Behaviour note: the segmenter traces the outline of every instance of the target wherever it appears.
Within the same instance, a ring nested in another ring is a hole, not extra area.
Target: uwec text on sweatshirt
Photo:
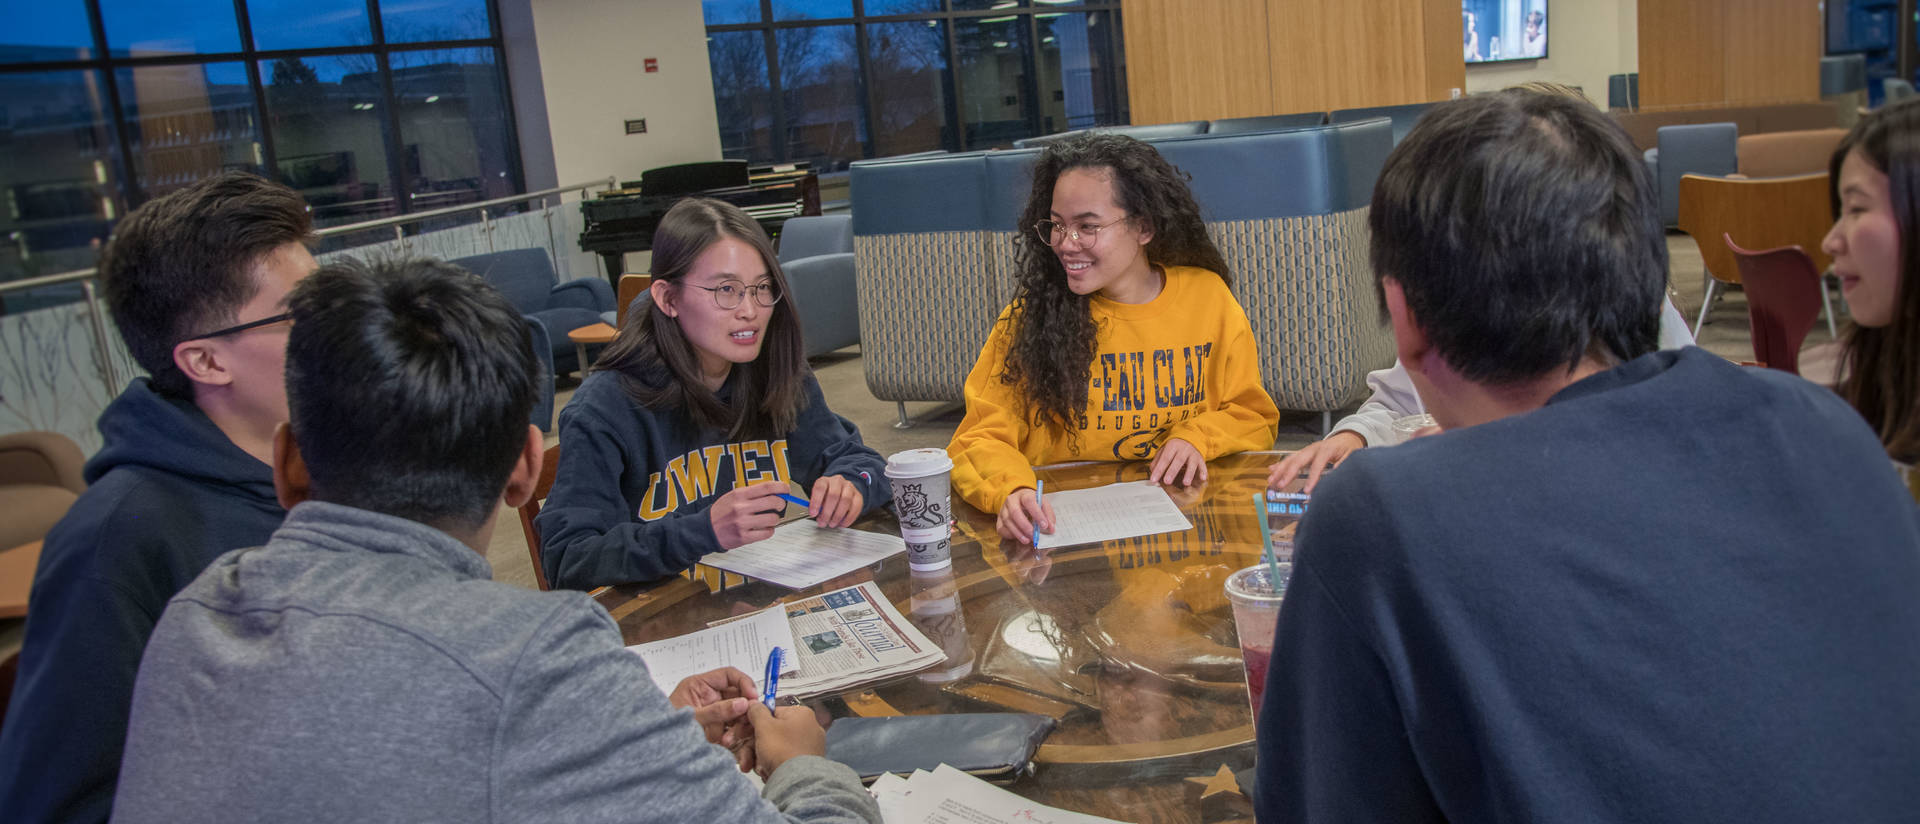
[[[1279,413],[1261,384],[1255,341],[1246,315],[1218,274],[1197,267],[1165,267],[1165,284],[1159,295],[1144,304],[1122,304],[1095,294],[1089,304],[1099,330],[1097,352],[1089,368],[1087,404],[1071,433],[1033,425],[1031,411],[1017,387],[1000,380],[1014,331],[1013,307],[1003,311],[964,386],[966,413],[948,448],[954,462],[953,491],[981,511],[997,512],[1008,493],[1035,484],[1034,466],[1073,460],[1139,461],[1152,459],[1171,437],[1188,441],[1207,459],[1242,451],[1272,447]]]
[[[820,477],[836,474],[851,481],[863,496],[863,515],[889,502],[891,493],[881,457],[862,442],[856,426],[830,411],[816,379],[809,373],[804,379],[801,410],[792,431],[778,438],[730,437],[723,431],[701,428],[681,410],[654,410],[638,404],[627,394],[617,372],[590,373],[560,415],[560,454],[553,487],[536,521],[545,572],[552,586],[584,589],[610,584],[661,579],[692,567],[705,554],[722,551],[707,511],[715,499],[736,487],[775,479],[809,488]],[[727,403],[735,385],[731,379],[719,392]]]

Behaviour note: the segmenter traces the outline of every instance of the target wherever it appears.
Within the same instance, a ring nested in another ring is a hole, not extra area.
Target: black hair
[[[804,381],[808,371],[794,296],[764,228],[737,206],[715,199],[697,197],[680,200],[663,216],[652,240],[652,279],[681,288],[681,281],[702,253],[726,237],[746,243],[759,254],[782,300],[768,309],[770,316],[761,353],[753,361],[735,366],[728,380],[735,382],[729,406],[703,383],[698,355],[677,324],[656,302],[649,302],[644,311],[630,311],[615,341],[604,350],[593,368],[619,373],[624,390],[635,403],[654,410],[683,410],[700,428],[726,431],[732,438],[749,434],[771,438],[792,430],[805,400]],[[693,295],[690,299],[709,300],[705,295]]]
[[[1026,401],[1032,425],[1075,433],[1074,421],[1085,411],[1091,365],[1097,351],[1098,330],[1091,315],[1090,297],[1072,293],[1059,257],[1032,229],[1051,214],[1054,184],[1063,173],[1076,169],[1101,169],[1110,175],[1117,206],[1153,235],[1143,250],[1150,264],[1188,266],[1210,270],[1231,286],[1230,268],[1208,233],[1186,175],[1146,143],[1120,134],[1088,133],[1049,144],[1035,163],[1031,193],[1013,237],[1017,283],[1012,341],[999,377],[1003,383],[1016,386]]]
[[[191,383],[173,362],[173,348],[184,339],[233,324],[236,313],[259,289],[249,272],[260,259],[286,244],[312,242],[312,223],[305,204],[297,193],[285,186],[246,172],[224,172],[155,199],[131,211],[117,226],[103,252],[98,270],[113,320],[135,361],[150,374],[153,388],[174,397],[190,397]]]
[[[1868,328],[1850,322],[1845,332],[1838,393],[1860,412],[1880,438],[1891,456],[1906,463],[1920,460],[1920,289],[1914,286],[1920,267],[1920,148],[1920,101],[1902,101],[1877,110],[1858,121],[1837,147],[1830,160],[1830,191],[1835,219],[1839,219],[1841,207],[1839,188],[1842,165],[1849,154],[1856,154],[1888,178],[1889,197],[1900,237],[1899,268],[1893,315],[1886,327]]]
[[[1370,209],[1371,259],[1377,282],[1390,277],[1399,283],[1414,318],[1442,358],[1467,380],[1507,386],[1542,377],[1556,368],[1573,369],[1586,358],[1617,364],[1655,350],[1666,281],[1666,243],[1654,191],[1644,164],[1623,131],[1591,105],[1559,95],[1512,89],[1436,105],[1389,155],[1375,191]]]
[[[423,258],[367,264],[349,260],[323,266],[291,292],[287,301],[294,320],[287,345],[286,378],[292,432],[311,477],[311,498],[401,517],[447,529],[476,529],[492,514],[514,464],[525,445],[539,370],[521,313],[487,281],[450,264]]]

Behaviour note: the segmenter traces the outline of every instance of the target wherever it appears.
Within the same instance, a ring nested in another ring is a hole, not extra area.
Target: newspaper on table
[[[797,661],[799,672],[781,677],[778,688],[779,695],[802,699],[837,692],[921,670],[946,660],[946,653],[900,614],[871,581],[772,607],[784,610],[793,639],[790,653]],[[756,613],[725,619],[715,625],[747,619]]]

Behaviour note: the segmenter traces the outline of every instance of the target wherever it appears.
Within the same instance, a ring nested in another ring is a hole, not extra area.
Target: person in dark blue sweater
[[[0,822],[107,821],[116,785],[137,669],[147,640],[168,600],[225,551],[263,544],[285,515],[275,496],[270,470],[272,432],[287,416],[283,373],[287,291],[317,266],[304,245],[312,233],[306,206],[293,190],[248,174],[228,172],[146,203],[122,220],[103,255],[99,271],[115,324],[134,357],[151,377],[135,379],[104,411],[98,423],[105,444],[84,469],[90,486],[46,537],[32,587],[18,676],[0,738]]]
[[[808,513],[822,527],[841,528],[891,500],[882,458],[863,443],[855,426],[830,410],[807,365],[791,293],[765,232],[736,206],[696,197],[678,203],[664,216],[654,238],[651,304],[629,311],[625,325],[560,414],[560,454],[553,488],[535,523],[541,539],[543,570],[552,586],[578,588],[662,578],[691,568],[702,556],[767,538],[778,523],[793,482],[810,491]]]
[[[1325,478],[1301,527],[1258,723],[1257,811],[1261,821],[1773,822],[1911,820],[1920,800],[1920,519],[1870,430],[1835,394],[1783,372],[1737,367],[1699,348],[1654,352],[1666,271],[1665,240],[1645,168],[1618,127],[1583,103],[1516,90],[1436,105],[1389,157],[1371,203],[1372,261],[1400,355],[1441,434],[1355,454]]]

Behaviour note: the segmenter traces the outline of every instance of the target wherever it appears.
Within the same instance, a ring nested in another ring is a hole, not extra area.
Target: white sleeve
[[[1688,329],[1684,319],[1669,296],[1663,300],[1658,346],[1663,350],[1684,348],[1695,344],[1695,339]]]
[[[1384,446],[1398,444],[1403,438],[1394,431],[1392,424],[1397,418],[1425,413],[1424,406],[1404,366],[1397,359],[1391,368],[1369,372],[1366,381],[1373,394],[1355,413],[1340,420],[1328,435],[1342,431],[1351,431],[1363,438],[1368,446]]]

